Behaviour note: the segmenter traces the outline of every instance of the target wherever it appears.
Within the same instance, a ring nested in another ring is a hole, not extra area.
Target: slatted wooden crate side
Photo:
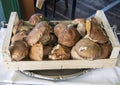
[[[120,48],[120,46],[119,41],[117,37],[118,36],[114,36],[116,35],[113,31],[113,30],[110,25],[107,19],[107,18],[102,10],[98,10],[96,13],[95,18],[96,16],[97,22],[98,20],[100,24],[101,23],[101,21],[104,26],[104,28],[106,32],[109,37],[110,40],[112,44],[113,49],[111,54],[110,57],[111,58],[116,58],[116,60],[119,54]]]
[[[116,60],[117,59],[99,59],[97,60],[90,61],[86,60],[65,60],[51,61],[52,60],[46,61],[25,61],[13,62],[9,62],[5,63],[7,69],[10,70],[49,70],[53,69],[51,70],[56,69],[74,69],[89,68],[111,68],[115,66]]]
[[[6,31],[5,35],[6,33],[5,37],[2,48],[2,52],[4,61],[11,61],[11,59],[9,49],[10,40],[12,35],[12,30],[14,26],[14,24],[18,22],[19,20],[17,12],[11,12],[10,19],[9,17],[8,25]]]

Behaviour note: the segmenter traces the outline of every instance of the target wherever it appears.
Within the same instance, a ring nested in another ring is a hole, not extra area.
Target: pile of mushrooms
[[[88,60],[101,59],[108,58],[110,55],[112,50],[112,46],[110,40],[109,42],[109,38],[106,33],[101,26],[101,24],[99,24],[95,18],[91,18],[91,20],[81,19],[76,19],[70,22],[71,23],[57,22],[57,23],[45,21],[44,19],[45,19],[43,15],[41,14],[33,14],[27,22],[23,20],[18,21],[20,22],[15,23],[13,30],[11,39],[10,48],[11,55],[13,60],[18,61],[26,59],[27,60],[33,60],[37,61],[46,60],[57,60],[76,59],[81,59]]]

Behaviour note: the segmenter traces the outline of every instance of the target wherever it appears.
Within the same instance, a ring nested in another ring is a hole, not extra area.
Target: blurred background
[[[77,18],[88,18],[92,16],[96,13],[97,10],[103,10],[105,13],[112,28],[113,25],[117,27],[117,33],[119,38],[120,30],[120,0],[43,0],[44,3],[42,4],[41,8],[37,8],[36,5],[37,0],[0,0],[0,22],[3,21],[8,22],[10,14],[12,11],[16,11],[18,14],[20,19],[28,20],[32,14],[37,13],[41,13],[45,15],[48,19],[53,20],[69,20]],[[1,28],[1,24],[0,26]]]

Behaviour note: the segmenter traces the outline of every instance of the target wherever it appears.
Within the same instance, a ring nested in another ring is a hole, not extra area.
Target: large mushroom
[[[44,22],[41,22],[35,26],[35,28],[30,32],[26,38],[26,40],[28,44],[28,45],[32,46],[38,42],[39,41],[40,42],[44,42],[41,44],[46,44],[49,40],[50,39],[50,35],[48,34],[50,34],[49,30],[49,26],[47,22],[43,21]]]
[[[86,23],[87,37],[95,42],[102,44],[107,42],[108,40],[109,42],[109,38],[105,32],[102,28],[100,24],[99,24],[95,18],[92,18],[91,21],[91,23],[88,19]],[[90,25],[90,26],[89,27],[89,25]]]
[[[75,27],[70,24],[66,26],[65,24],[57,24],[54,29],[55,35],[56,35],[58,39],[58,43],[59,43],[65,46],[70,47],[74,46],[76,42],[80,39],[80,35]]]
[[[73,59],[79,59],[92,60],[97,58],[101,56],[101,49],[99,45],[91,40],[87,38],[84,38],[82,39],[76,43],[76,45],[72,48],[71,53]]]

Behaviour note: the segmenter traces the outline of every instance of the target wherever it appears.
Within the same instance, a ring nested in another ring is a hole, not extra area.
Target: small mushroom
[[[91,21],[91,28],[87,31],[87,35],[90,37],[87,37],[95,42],[102,44],[107,42],[108,40],[109,42],[109,38],[105,32],[101,27],[100,25],[95,18],[92,18]]]
[[[39,23],[40,21],[44,20],[44,16],[42,15],[43,14],[38,13],[34,14],[30,17],[29,22],[31,25],[35,25]]]
[[[92,60],[97,58],[101,56],[101,49],[99,45],[91,40],[87,38],[82,38],[84,39],[79,40],[73,48],[72,47],[71,54],[73,59],[79,59]]]
[[[81,35],[84,37],[86,35],[86,31],[85,24],[86,20],[82,18],[79,18],[72,21],[73,24],[77,24],[77,30],[80,34]]]
[[[29,55],[31,60],[40,61],[43,59],[43,46],[40,42],[39,44],[36,44],[32,46],[30,50],[30,54]]]

